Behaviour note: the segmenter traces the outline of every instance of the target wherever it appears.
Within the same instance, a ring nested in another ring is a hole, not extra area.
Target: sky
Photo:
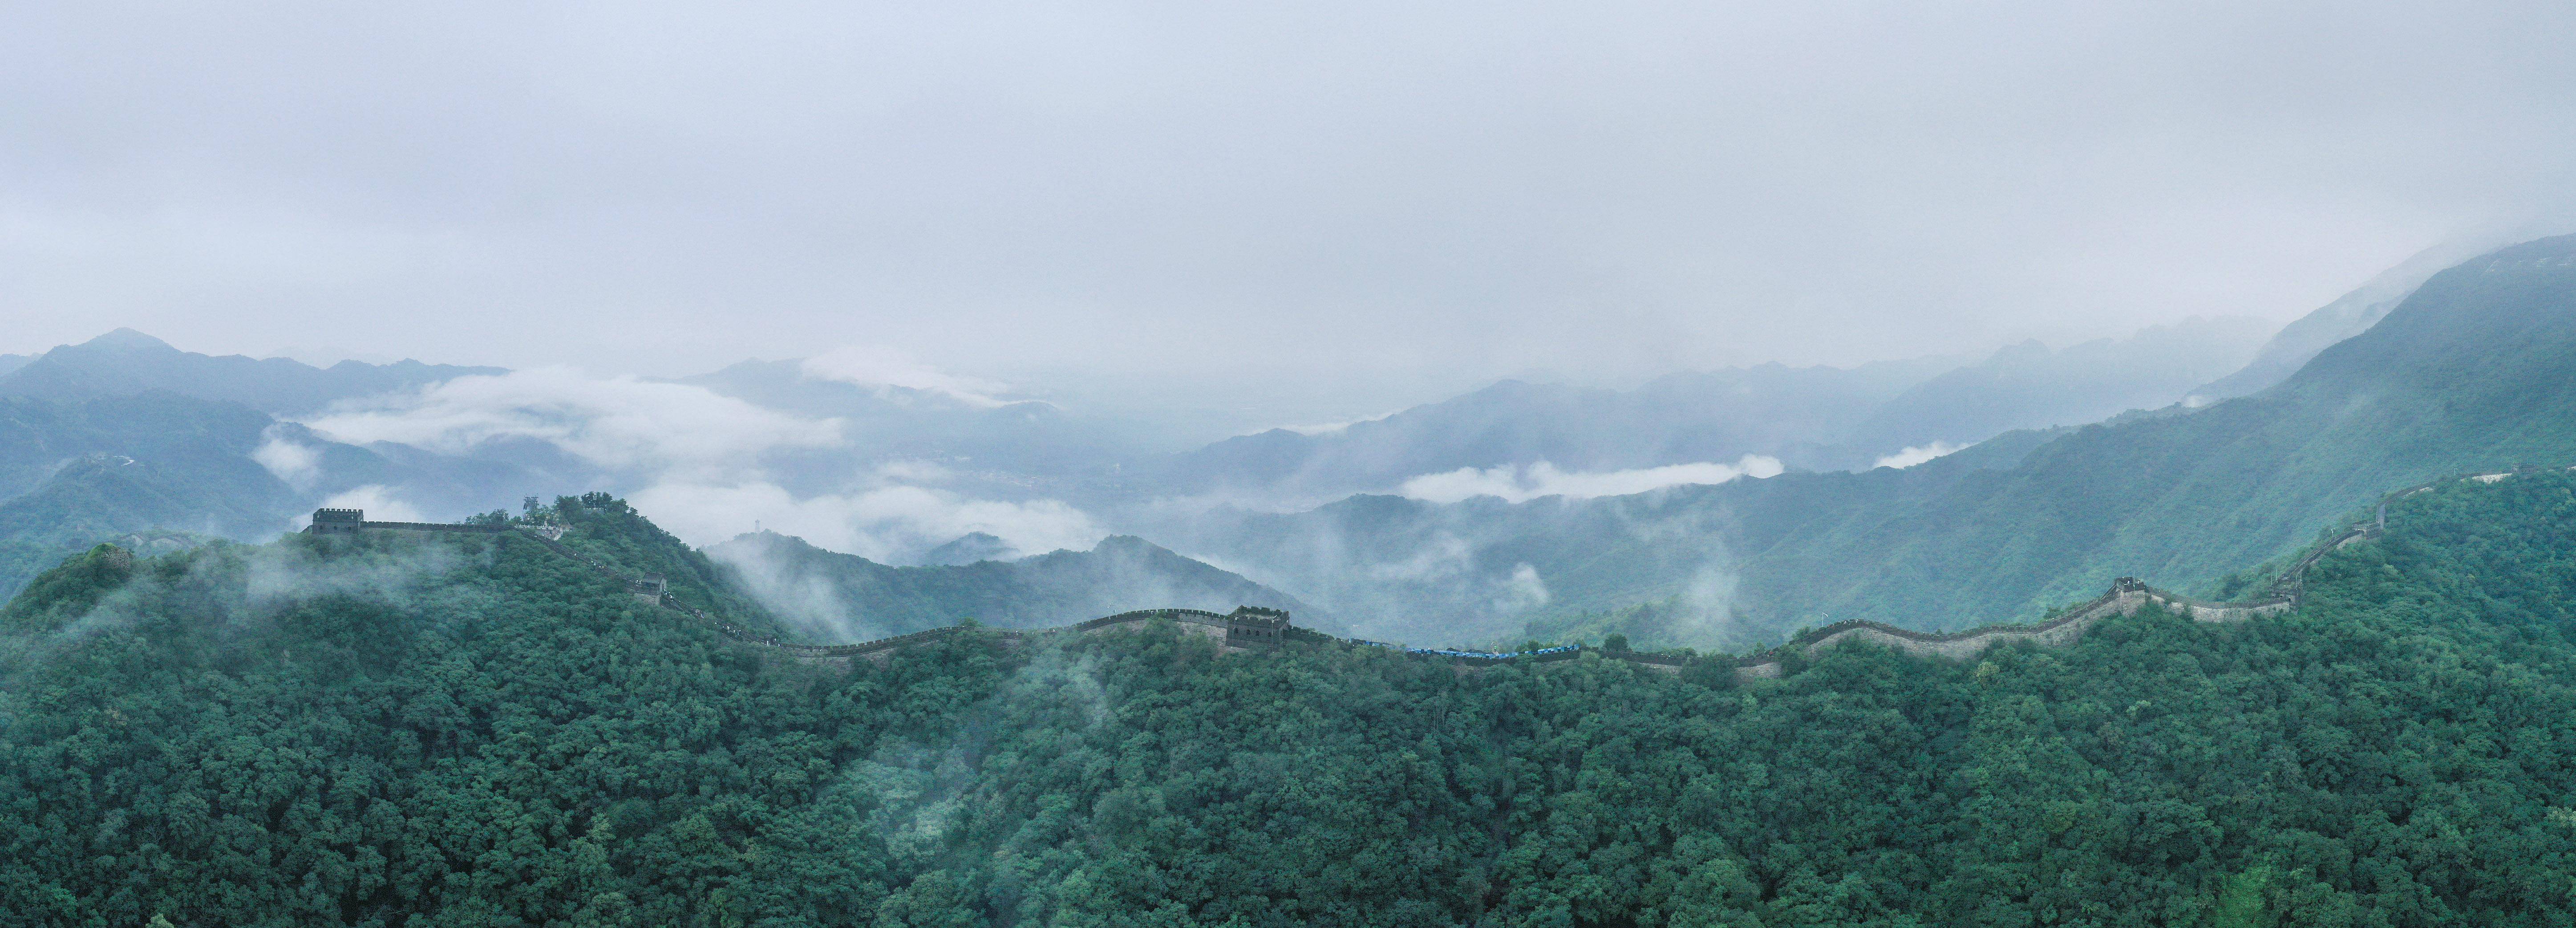
[[[0,74],[0,351],[31,351],[129,325],[198,352],[331,353],[674,377],[741,360],[856,352],[1024,393],[1068,383],[1135,398],[1184,384],[1203,396],[1315,398],[1280,417],[1374,414],[1510,374],[1602,381],[1768,360],[1833,364],[2111,335],[2192,315],[2295,317],[2429,245],[2576,215],[2576,75],[2564,51],[2576,14],[2567,4],[1818,2],[953,3],[9,4]]]

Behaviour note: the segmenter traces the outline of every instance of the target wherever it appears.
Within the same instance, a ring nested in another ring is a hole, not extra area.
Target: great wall
[[[1809,631],[1765,651],[1742,657],[1655,653],[1570,645],[1515,652],[1415,648],[1360,639],[1345,639],[1294,626],[1285,611],[1241,606],[1231,613],[1175,608],[1135,610],[1050,629],[1020,630],[949,626],[855,644],[820,645],[789,642],[751,632],[673,597],[661,574],[631,575],[562,543],[563,526],[495,523],[429,523],[366,521],[360,509],[317,509],[306,533],[335,534],[382,530],[503,535],[527,539],[617,581],[640,600],[689,615],[733,641],[765,648],[795,660],[845,664],[856,658],[883,664],[899,651],[965,633],[983,634],[1005,648],[1017,648],[1047,636],[1087,634],[1167,622],[1233,651],[1276,648],[1293,640],[1381,648],[1471,667],[1516,662],[1544,663],[1578,658],[1587,653],[1671,674],[1699,665],[1729,668],[1739,680],[1778,679],[1793,656],[1806,656],[1846,642],[1867,642],[1916,656],[1966,661],[1997,644],[2020,641],[2043,647],[2069,646],[2105,617],[2134,614],[2152,604],[2201,622],[2227,623],[2280,614],[2295,608],[2303,595],[2306,573],[2326,553],[2379,535],[2385,528],[2387,503],[2449,483],[2471,481],[2489,484],[2540,468],[2525,466],[2512,471],[2472,473],[2441,478],[2382,495],[2373,518],[2350,526],[2312,546],[2254,599],[2213,603],[2152,587],[2133,577],[2118,578],[2104,594],[2036,624],[1995,624],[1955,633],[1923,633],[1869,620],[1848,620]]]

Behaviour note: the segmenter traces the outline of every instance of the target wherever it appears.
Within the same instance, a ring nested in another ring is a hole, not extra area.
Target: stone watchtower
[[[354,534],[364,527],[363,509],[320,508],[314,511],[310,524],[304,531],[309,534]]]
[[[651,573],[628,581],[628,591],[639,600],[649,604],[659,604],[668,589],[666,577],[659,573]]]
[[[1285,632],[1290,626],[1290,615],[1287,611],[1260,607],[1240,606],[1226,617],[1226,646],[1237,648],[1274,648],[1283,642]]]

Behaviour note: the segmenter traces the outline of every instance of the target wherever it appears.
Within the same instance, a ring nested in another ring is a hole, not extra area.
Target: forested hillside
[[[2576,476],[2551,472],[2447,487],[2399,501],[2385,537],[2331,554],[2312,574],[2308,605],[2287,618],[2211,627],[2156,613],[2109,621],[2068,651],[1997,650],[1970,664],[1925,662],[1857,646],[1804,662],[1784,681],[1737,686],[1727,674],[1668,676],[1597,659],[1470,672],[1377,649],[1327,645],[1231,655],[1168,628],[1007,652],[971,635],[846,668],[769,660],[520,537],[377,533],[133,558],[102,548],[49,573],[7,606],[0,719],[0,908],[33,925],[403,925],[1546,924],[1581,925],[2555,925],[2576,910]],[[664,569],[686,595],[748,625],[767,620],[620,502],[597,496],[558,504],[581,550],[633,569]]]

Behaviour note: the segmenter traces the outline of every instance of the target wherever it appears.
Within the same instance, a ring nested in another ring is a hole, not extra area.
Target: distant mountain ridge
[[[1339,623],[1301,600],[1134,537],[1113,535],[1088,551],[1059,551],[1011,561],[986,560],[954,566],[896,567],[821,549],[795,537],[760,531],[707,548],[707,555],[726,567],[734,585],[757,594],[771,611],[803,627],[815,641],[855,642],[955,624],[962,617],[1000,628],[1027,629],[1060,626],[1138,608],[1177,607],[1224,612],[1242,604],[1290,610],[1302,626],[1334,629]]]
[[[972,402],[942,392],[894,386],[854,384],[810,375],[801,361],[748,360],[705,374],[675,380],[762,406],[803,415],[839,419],[858,454],[877,460],[921,460],[1049,477],[1108,472],[1119,457],[1117,449],[1100,440],[1087,423],[1075,421],[1054,405],[1040,401]]]
[[[2252,319],[2219,317],[2149,327],[2124,338],[2103,338],[2054,350],[2034,340],[2007,346],[1983,361],[1934,376],[1881,405],[1841,440],[1854,454],[1846,463],[1864,468],[1860,457],[1931,445],[1966,446],[2009,431],[2094,423],[2125,411],[2157,409],[2184,400],[2196,386],[2244,366],[2272,327]]]
[[[2368,330],[2434,274],[2478,253],[2446,244],[2425,250],[2352,291],[2280,329],[2243,368],[2191,391],[2187,402],[2195,406],[2254,393],[2286,379],[2326,348]]]
[[[0,374],[0,395],[62,400],[135,394],[160,390],[200,399],[236,402],[277,416],[316,411],[337,400],[414,388],[463,376],[507,374],[503,368],[424,364],[410,360],[380,366],[347,360],[323,369],[285,358],[252,359],[244,356],[211,356],[183,351],[144,333],[121,328],[86,342],[57,347]]]
[[[2011,430],[2086,423],[2128,410],[2160,408],[2182,400],[2192,388],[2243,366],[2268,328],[2249,319],[2193,319],[2054,350],[2034,341],[2005,347],[1976,362],[1930,357],[1841,368],[1768,365],[1669,375],[1626,391],[1507,381],[1455,398],[1321,433],[1274,430],[1219,442],[1155,465],[1168,494],[1259,492],[1320,501],[1356,493],[1391,492],[1409,478],[1469,468],[1548,463],[1564,471],[1609,471],[1705,462],[1730,462],[1748,454],[1776,457],[1792,469],[1860,470],[1907,448],[1971,444]]]

